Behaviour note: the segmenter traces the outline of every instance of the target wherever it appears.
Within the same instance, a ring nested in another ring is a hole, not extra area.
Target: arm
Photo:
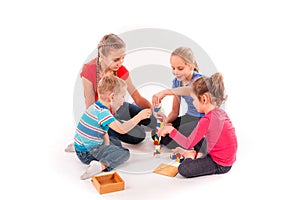
[[[172,126],[166,126],[159,130],[159,136],[163,136],[163,137],[168,134],[172,138],[180,145],[186,149],[189,149],[195,146],[203,137],[207,132],[209,125],[209,121],[207,118],[203,117],[198,123],[198,124],[196,127],[188,137],[187,137],[182,134]]]
[[[133,84],[131,80],[130,76],[126,79],[127,87],[128,92],[135,102],[136,104],[142,108],[151,108],[151,106],[150,102],[140,95],[140,94]]]
[[[126,134],[128,132],[142,120],[150,117],[152,112],[151,111],[150,109],[144,109],[141,111],[135,116],[131,119],[122,123],[116,120],[110,123],[108,126],[117,132],[121,134]]]
[[[173,95],[180,96],[190,96],[192,92],[192,88],[191,86],[187,86],[185,87],[181,87],[169,89],[163,90],[153,95],[152,99],[152,103],[154,106],[158,105],[165,96]]]
[[[179,115],[180,101],[180,97],[176,96],[174,96],[173,101],[172,110],[169,114],[165,122],[165,123],[169,123],[174,121],[178,116]]]
[[[105,146],[106,144],[106,146],[110,144],[109,137],[108,133],[107,133],[103,136],[104,144]]]
[[[94,103],[95,99],[95,95],[93,87],[93,83],[87,79],[83,77],[82,76],[82,80],[84,92],[85,101],[86,109],[91,105]]]
[[[206,134],[207,133],[210,122],[207,118],[203,117],[198,123],[197,125],[190,135],[187,137],[179,132],[178,130],[174,129],[170,132],[169,136],[175,140],[178,144],[187,149],[189,149],[195,146]]]

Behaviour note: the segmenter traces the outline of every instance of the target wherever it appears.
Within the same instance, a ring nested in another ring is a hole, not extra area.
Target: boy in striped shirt
[[[121,123],[111,114],[116,112],[124,102],[124,97],[126,93],[126,82],[123,80],[114,76],[105,76],[99,81],[98,88],[98,92],[99,100],[89,107],[82,116],[78,124],[74,138],[74,145],[77,156],[81,162],[89,165],[87,170],[81,175],[80,179],[88,179],[104,170],[109,171],[123,163],[129,159],[129,150],[123,147],[122,146],[120,141],[116,138],[110,138],[107,132],[109,128],[111,128],[121,134],[125,134],[135,126],[142,120],[151,117],[151,109],[145,109],[139,112],[136,116],[129,120]]]

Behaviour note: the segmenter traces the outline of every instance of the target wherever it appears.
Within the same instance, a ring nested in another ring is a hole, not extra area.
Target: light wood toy
[[[102,194],[124,190],[125,186],[125,182],[124,181],[119,175],[117,172],[115,172],[111,174],[105,174],[97,176],[93,176],[91,181],[96,189],[100,194]]]
[[[178,167],[166,164],[163,164],[163,163],[159,165],[153,172],[158,174],[166,176],[175,177],[177,175],[178,171]]]

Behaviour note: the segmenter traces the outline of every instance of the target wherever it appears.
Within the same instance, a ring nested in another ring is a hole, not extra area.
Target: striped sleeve
[[[107,125],[116,120],[115,118],[108,109],[104,109],[100,110],[98,113],[97,111],[98,124],[99,124],[103,127],[107,126]]]

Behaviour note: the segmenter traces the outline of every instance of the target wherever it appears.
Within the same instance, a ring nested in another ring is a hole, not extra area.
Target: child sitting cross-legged
[[[150,117],[152,113],[150,109],[144,109],[131,119],[122,123],[115,119],[112,113],[116,112],[124,102],[124,97],[126,93],[126,82],[123,80],[115,76],[105,76],[98,82],[98,92],[99,100],[97,101],[88,108],[82,116],[78,124],[74,138],[74,145],[77,156],[81,162],[89,165],[86,171],[81,175],[80,179],[88,179],[104,170],[109,171],[123,163],[129,159],[129,150],[123,147],[118,139],[114,137],[110,138],[107,132],[109,128],[121,134],[125,134],[135,126],[142,120]]]
[[[237,141],[234,127],[230,119],[225,111],[219,108],[226,98],[224,94],[224,88],[223,77],[220,73],[216,73],[209,77],[203,77],[199,78],[192,83],[192,92],[191,96],[193,99],[193,104],[198,111],[206,115],[200,119],[196,127],[188,137],[181,133],[172,126],[167,125],[160,129],[158,135],[164,137],[168,135],[185,149],[178,147],[172,153],[180,153],[185,158],[178,168],[178,173],[187,178],[215,174],[221,174],[226,173],[230,170],[236,159]],[[203,153],[199,149],[202,137],[205,137],[207,141],[207,152]]]

